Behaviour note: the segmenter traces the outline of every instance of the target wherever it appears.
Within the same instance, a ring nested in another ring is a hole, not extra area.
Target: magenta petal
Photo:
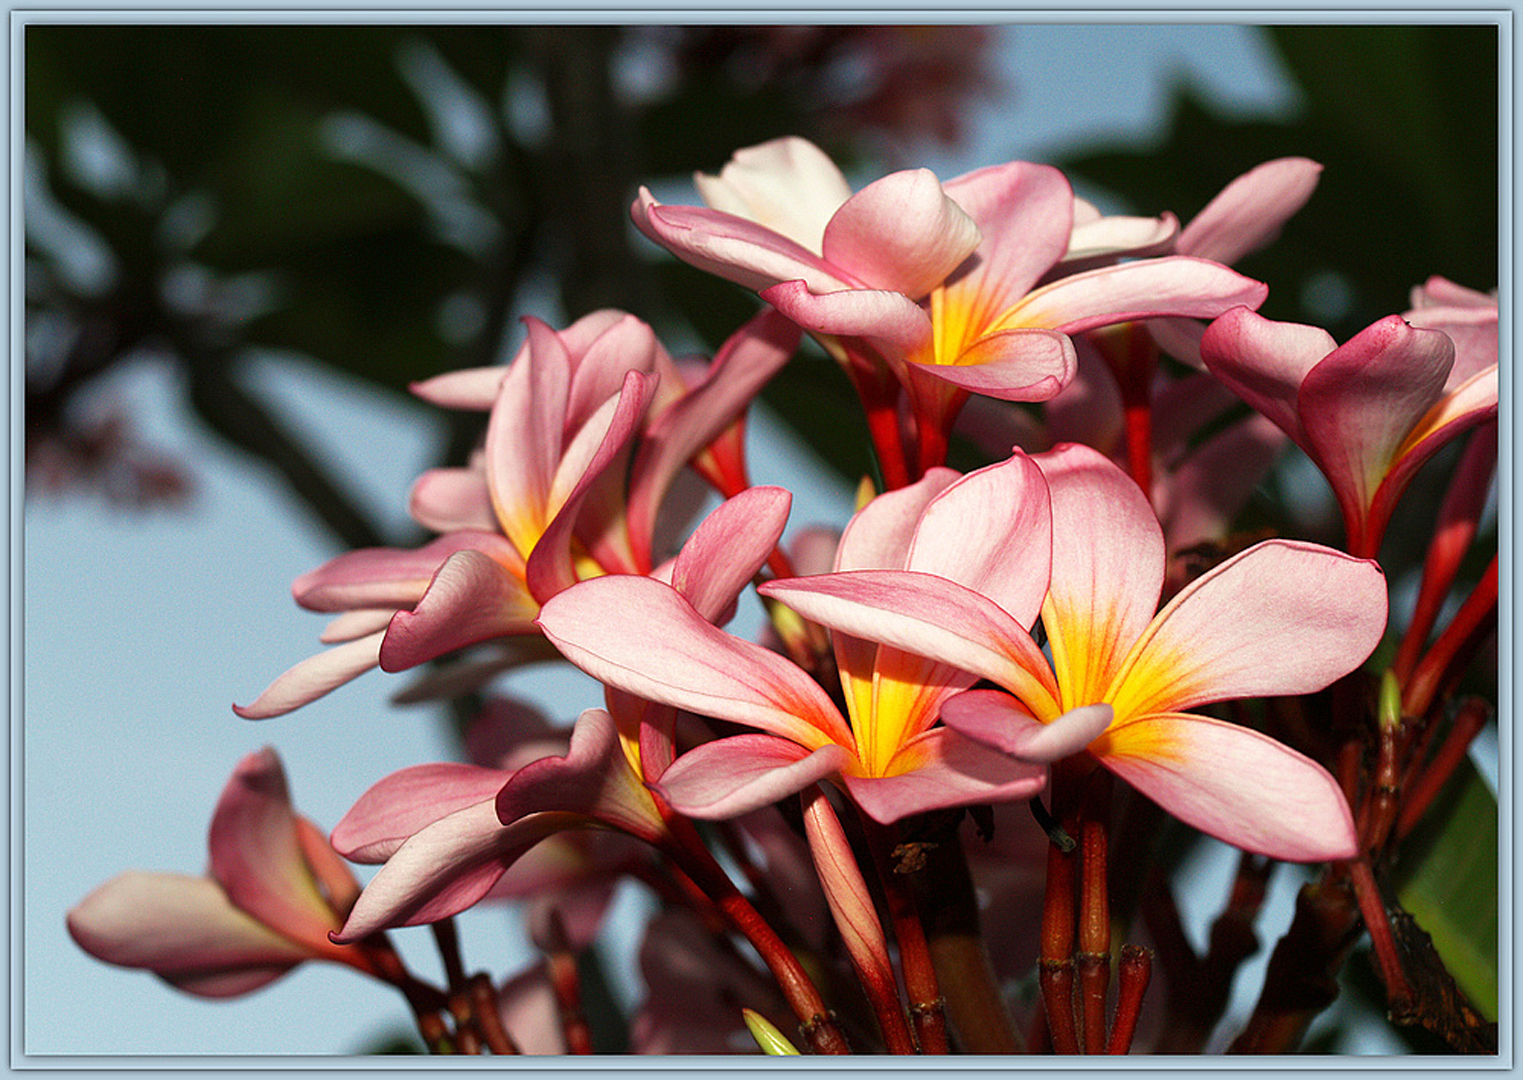
[[[756,733],[707,742],[678,757],[653,787],[678,813],[706,820],[722,820],[760,809],[838,772],[850,759],[850,753],[838,745],[828,744],[811,752],[793,741]]]
[[[864,777],[845,773],[842,780],[853,800],[874,820],[887,824],[909,815],[932,809],[1029,799],[1045,786],[1048,774],[1045,766],[1017,761],[947,728],[933,728],[900,750],[900,755],[923,758],[902,774],[884,777]]]
[[[672,569],[672,584],[706,620],[719,624],[723,615],[733,611],[737,597],[771,555],[783,532],[793,496],[783,487],[758,487],[746,490],[723,503],[705,518],[678,554]]]
[[[979,229],[966,212],[948,197],[937,177],[925,168],[893,173],[872,183],[848,199],[833,216],[823,234],[822,253],[829,262],[847,269],[870,288],[894,291],[917,300],[941,284],[979,245]]]
[[[95,889],[67,913],[67,928],[77,944],[96,959],[123,966],[150,970],[179,989],[206,997],[227,997],[249,992],[277,978],[312,952],[279,935],[232,905],[223,889],[206,878],[134,871],[121,874]]]
[[[548,757],[520,768],[496,793],[495,808],[501,822],[509,825],[540,811],[563,811],[589,818],[653,842],[666,834],[659,811],[624,751],[611,715],[603,709],[587,709],[577,720],[566,757]]]
[[[1048,723],[1038,721],[1012,696],[998,691],[971,690],[951,698],[942,705],[941,717],[948,726],[975,741],[1027,762],[1050,763],[1084,750],[1107,729],[1115,715],[1109,704],[1083,706],[1070,710]]]
[[[510,774],[498,769],[454,763],[433,763],[406,768],[385,777],[366,791],[333,829],[330,842],[341,855],[356,863],[380,863],[389,858],[407,838],[451,812],[494,798]]]
[[[286,936],[319,952],[327,951],[327,934],[335,924],[335,913],[318,888],[317,883],[302,854],[284,771],[274,751],[266,748],[243,757],[226,786],[216,808],[209,830],[210,872],[235,906]]]
[[[377,657],[383,670],[393,672],[402,671],[455,650],[496,637],[533,633],[538,606],[523,582],[486,554],[468,549],[448,557],[413,611],[399,611],[391,620]]]
[[[1233,724],[1193,715],[1148,716],[1110,731],[1101,762],[1178,819],[1243,850],[1289,861],[1306,862],[1351,858],[1359,852],[1352,815],[1339,785],[1323,767],[1263,734]]]
[[[234,713],[246,719],[264,719],[285,714],[326,694],[377,666],[384,630],[341,644],[302,661],[281,675],[248,706],[233,705]]]

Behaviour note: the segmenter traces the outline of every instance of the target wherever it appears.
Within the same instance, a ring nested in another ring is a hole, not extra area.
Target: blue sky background
[[[127,868],[202,872],[207,822],[227,777],[242,754],[270,743],[281,753],[299,811],[330,828],[369,784],[396,769],[449,754],[433,711],[387,704],[406,679],[374,673],[291,715],[254,724],[234,717],[229,703],[250,701],[278,673],[315,650],[324,619],[295,607],[290,581],[336,553],[280,482],[204,433],[182,407],[169,370],[145,363],[122,372],[110,390],[128,403],[148,442],[173,451],[193,467],[200,489],[188,511],[128,512],[77,494],[28,502],[24,519],[24,722],[15,735],[21,771],[21,916],[11,971],[20,980],[13,1049],[29,1054],[350,1054],[387,1032],[409,1030],[408,1012],[396,992],[346,970],[310,964],[254,995],[226,1003],[180,995],[147,974],[103,965],[76,948],[64,930],[64,912],[98,884]],[[920,160],[944,177],[1012,158],[1043,160],[1073,145],[1125,137],[1144,143],[1159,129],[1170,79],[1189,78],[1239,115],[1271,115],[1294,108],[1294,95],[1252,26],[1159,25],[1004,26],[997,45],[1011,94],[976,115],[966,150],[929,152]],[[410,481],[434,460],[443,430],[423,407],[409,407],[294,358],[271,357],[259,371],[260,389],[340,464],[382,522],[400,521]],[[816,522],[842,524],[850,510],[850,493],[773,435],[764,415],[752,422],[753,479],[795,491],[791,531]],[[500,907],[468,913],[460,920],[466,963],[505,976],[531,957],[520,933]],[[531,672],[508,685],[567,721],[599,698],[588,680]],[[426,930],[394,934],[408,961],[427,979],[439,968]],[[1218,904],[1226,882],[1220,865],[1206,860],[1198,904],[1206,911]],[[1283,903],[1259,929],[1270,942],[1289,918]],[[1276,890],[1289,897],[1297,883],[1282,873]],[[1256,989],[1261,966],[1252,965],[1241,981]],[[633,971],[615,972],[625,992],[633,992]]]

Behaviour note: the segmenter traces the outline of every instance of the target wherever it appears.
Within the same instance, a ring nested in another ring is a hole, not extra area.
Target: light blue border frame
[[[23,31],[31,23],[1495,23],[1501,30],[1499,583],[1500,1030],[1499,1055],[1481,1060],[1461,1057],[1124,1058],[1097,1070],[1088,1060],[1043,1059],[1039,1069],[1010,1065],[1012,1059],[965,1057],[937,1062],[858,1057],[823,1064],[821,1058],[599,1058],[596,1065],[575,1059],[534,1059],[526,1068],[502,1059],[451,1060],[448,1073],[488,1069],[529,1075],[662,1071],[782,1071],[808,1079],[837,1072],[893,1070],[1082,1075],[1114,1071],[1226,1071],[1222,1062],[1265,1077],[1348,1071],[1512,1071],[1514,1016],[1513,831],[1516,746],[1509,720],[1514,714],[1514,6],[1392,10],[1378,4],[1346,4],[1337,8],[1224,10],[1208,4],[1179,4],[1166,10],[1017,8],[967,2],[936,13],[878,3],[841,3],[823,10],[804,7],[716,9],[707,4],[670,4],[654,11],[618,5],[565,9],[461,5],[442,10],[372,10],[358,3],[319,8],[207,8],[189,3],[137,10],[120,3],[9,8],[10,439],[10,1069],[89,1075],[107,1071],[296,1073],[401,1070],[446,1076],[446,1069],[417,1058],[190,1058],[26,1055],[21,1045],[23,479],[24,436],[22,238]]]

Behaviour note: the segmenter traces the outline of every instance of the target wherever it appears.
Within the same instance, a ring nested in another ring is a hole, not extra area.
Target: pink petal
[[[559,1005],[542,961],[533,967],[509,979],[499,991],[498,1002],[502,1023],[520,1052],[529,1055],[564,1055],[567,1051]]]
[[[761,297],[807,331],[830,336],[865,338],[881,347],[888,356],[905,357],[929,347],[932,330],[930,319],[919,305],[901,293],[861,288],[832,291],[820,290],[801,280],[788,280],[761,291]]]
[[[573,373],[564,422],[566,432],[574,432],[584,425],[605,402],[620,392],[630,372],[654,375],[661,360],[670,361],[650,326],[632,315],[605,309],[601,315],[610,321],[581,350],[573,352]]]
[[[1105,765],[1174,816],[1200,830],[1247,851],[1289,861],[1306,862],[1350,858],[1359,851],[1351,813],[1338,783],[1320,765],[1259,732],[1220,721],[1192,715],[1159,715],[1137,720],[1108,732],[1097,752]]]
[[[502,382],[509,369],[505,366],[486,367],[453,371],[419,382],[412,383],[410,389],[418,397],[440,407],[479,411],[489,411],[498,395]]]
[[[782,602],[812,621],[852,636],[889,645],[1000,683],[1036,707],[1056,714],[1056,687],[1049,664],[1026,630],[992,601],[958,584],[936,576],[908,571],[855,571],[767,582],[758,591]]]
[[[1305,449],[1306,443],[1297,406],[1298,390],[1308,373],[1337,347],[1333,337],[1320,328],[1266,319],[1245,308],[1233,309],[1215,320],[1205,331],[1200,342],[1201,357],[1207,369],[1224,382],[1252,408],[1270,418]]]
[[[1062,278],[1030,293],[1005,312],[993,329],[1020,327],[1046,327],[1071,335],[1101,326],[1167,315],[1211,319],[1238,305],[1256,309],[1267,296],[1267,286],[1211,261],[1180,256],[1168,256],[1103,267]]]
[[[502,786],[494,801],[499,820],[507,825],[542,811],[562,811],[593,819],[653,843],[667,833],[662,817],[626,754],[611,716],[603,709],[588,709],[583,712],[574,727],[567,756],[545,758],[522,767]]]
[[[318,889],[316,881],[300,850],[296,822],[283,769],[275,751],[266,748],[249,754],[239,762],[218,803],[209,830],[210,875],[226,892],[231,903],[262,923],[318,953],[330,952],[326,934],[335,926],[336,914]]]
[[[538,606],[524,582],[484,553],[464,549],[449,557],[437,572],[424,595],[412,611],[398,611],[391,620],[378,654],[379,665],[388,672],[402,671],[455,650],[496,637],[533,633]]]
[[[1233,180],[1189,223],[1178,238],[1176,249],[1180,254],[1200,257],[1228,264],[1271,243],[1278,235],[1284,223],[1304,206],[1317,186],[1322,169],[1320,164],[1305,158],[1287,157],[1266,162]]]
[[[302,661],[281,675],[248,706],[232,705],[234,713],[245,719],[264,719],[282,715],[321,697],[362,674],[378,666],[380,649],[385,632],[380,630],[367,636],[341,644]]]
[[[830,263],[847,269],[868,287],[899,292],[913,299],[924,297],[945,280],[979,246],[979,228],[965,211],[949,198],[936,176],[924,168],[893,173],[874,182],[848,199],[836,213],[825,230],[821,252]]]
[[[942,707],[941,716],[945,723],[968,738],[1026,762],[1047,763],[1063,759],[1084,750],[1108,728],[1114,717],[1114,710],[1107,704],[1080,706],[1047,723],[1038,722],[1014,697],[998,691],[972,690],[949,699]]]
[[[204,878],[130,870],[96,888],[67,913],[68,933],[83,950],[103,961],[127,967],[149,969],[179,989],[206,997],[228,997],[246,993],[265,985],[311,955],[310,951],[279,935],[232,905],[218,884]]]
[[[1174,214],[1167,213],[1154,217],[1108,215],[1080,221],[1079,207],[1085,205],[1076,198],[1075,219],[1067,250],[1063,256],[1059,273],[1072,273],[1100,264],[1100,260],[1113,261],[1119,256],[1137,257],[1162,254],[1168,251],[1179,232],[1179,223]]]
[[[1038,328],[1014,328],[987,332],[981,335],[947,363],[912,363],[912,369],[916,374],[933,378],[975,393],[1008,401],[1042,401],[1054,397],[1071,381],[1077,364],[1074,346],[1067,334]]]
[[[680,551],[672,569],[672,584],[706,620],[719,624],[722,616],[732,612],[738,596],[771,555],[783,533],[793,496],[785,489],[773,487],[750,488],[722,504],[706,517]]]
[[[934,466],[916,483],[876,496],[854,515],[841,535],[835,554],[834,570],[903,569],[916,528],[927,505],[959,477],[955,470]]]
[[[1326,474],[1347,514],[1362,514],[1396,456],[1399,445],[1440,398],[1453,361],[1453,344],[1442,332],[1416,329],[1395,315],[1371,325],[1317,364],[1303,380],[1296,403],[1306,439],[1305,448]]]
[[[482,551],[507,566],[523,566],[514,548],[496,532],[464,530],[439,537],[418,549],[367,548],[348,552],[295,579],[292,592],[298,604],[310,610],[330,612],[362,608],[410,608],[421,599],[432,577],[447,558],[459,551],[470,549]]]
[[[386,928],[431,923],[458,913],[480,901],[515,860],[546,837],[569,828],[585,827],[585,820],[575,815],[551,813],[530,815],[509,827],[501,826],[492,801],[484,801],[450,813],[412,835],[394,853],[365,887],[342,929],[331,937],[336,944],[351,943]]]
[[[689,264],[758,292],[783,281],[802,280],[819,292],[860,286],[844,269],[832,265],[794,241],[766,227],[737,216],[713,210],[657,204],[644,190],[631,215],[643,233]]]
[[[970,473],[945,489],[928,504],[918,524],[904,569],[937,575],[963,585],[993,601],[1024,627],[1034,624],[1046,592],[1053,544],[1051,507],[1043,474],[1032,459],[1018,452],[1003,462]]]
[[[616,488],[623,476],[615,468],[626,459],[628,447],[637,433],[655,389],[655,377],[630,371],[617,398],[609,399],[577,434],[559,465],[547,508],[554,511],[528,560],[526,571],[529,591],[541,601],[578,580],[572,557],[572,535],[586,536],[584,526],[596,534],[596,525],[584,520],[584,512],[606,509],[598,499],[600,483],[608,473]],[[587,513],[601,522],[609,515]]]
[[[1284,450],[1288,437],[1266,417],[1254,414],[1205,440],[1174,468],[1166,488],[1155,496],[1170,551],[1175,553],[1199,543],[1223,539],[1261,481]]]
[[[963,208],[980,228],[983,238],[970,268],[946,285],[947,304],[974,304],[992,313],[1002,311],[1028,292],[1065,254],[1069,246],[1074,203],[1070,184],[1061,171],[1050,166],[1019,161],[979,169],[945,183],[947,194]]]
[[[333,829],[330,840],[334,848],[349,861],[366,864],[384,862],[412,835],[450,813],[494,798],[510,775],[499,769],[453,763],[436,763],[410,767],[388,775],[368,789]]]
[[[948,728],[933,728],[905,746],[897,757],[910,759],[914,765],[895,776],[865,777],[848,773],[841,778],[852,799],[874,820],[887,824],[913,814],[935,809],[1029,799],[1045,786],[1048,772],[1044,766],[1015,761]]]
[[[1035,458],[1047,479],[1051,495],[1054,540],[1050,586],[1042,614],[1064,702],[1073,705],[1105,701],[1114,671],[1154,616],[1166,571],[1162,530],[1147,499],[1133,480],[1093,448],[1069,444]]]
[[[1387,621],[1387,585],[1378,564],[1313,544],[1273,539],[1254,546],[1197,578],[1165,607],[1140,638],[1117,676],[1117,694],[1110,699],[1121,717],[1181,711],[1203,703],[1251,697],[1297,695],[1318,691],[1364,662],[1379,642]]]
[[[852,193],[845,177],[825,153],[807,140],[795,136],[776,139],[736,151],[716,177],[700,173],[694,179],[700,195],[711,208],[747,218],[792,239],[813,252],[821,252],[823,235],[830,219]]]
[[[799,340],[799,328],[769,308],[746,324],[723,345],[703,382],[657,416],[638,449],[630,479],[628,499],[629,530],[636,550],[649,553],[661,502],[677,472],[724,431],[747,407],[764,385],[794,354]]]
[[[850,759],[850,753],[838,744],[826,744],[812,751],[790,740],[762,734],[732,736],[703,744],[678,757],[653,787],[656,792],[680,814],[705,820],[722,820],[761,809],[840,771]]]
[[[394,608],[359,609],[342,613],[328,622],[319,636],[319,640],[324,644],[336,644],[357,639],[384,630],[395,613]]]
[[[421,525],[436,532],[445,533],[469,529],[495,532],[499,527],[486,482],[484,471],[480,468],[435,468],[425,472],[415,481],[409,494],[408,507],[410,516]]]
[[[538,620],[543,632],[573,663],[601,681],[650,700],[755,727],[816,747],[827,741],[853,746],[850,730],[819,686],[798,668],[776,654],[718,630],[701,617],[675,589],[651,579],[633,576],[612,576],[585,581],[547,601]],[[639,612],[638,620],[627,618],[629,612]]]
[[[817,787],[804,794],[803,821],[811,855],[832,915],[852,963],[864,985],[885,988],[895,986],[895,977],[884,932],[872,897],[843,828],[823,791]]]

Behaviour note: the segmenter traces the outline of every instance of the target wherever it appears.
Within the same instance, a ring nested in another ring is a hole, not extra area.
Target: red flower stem
[[[459,948],[459,942],[453,918],[446,918],[430,924],[430,929],[440,953],[445,968],[448,987],[452,993],[464,986],[466,978]]]
[[[1124,411],[1129,473],[1151,502],[1152,468],[1152,444],[1151,401],[1147,397],[1142,400],[1124,403]]]
[[[568,1052],[577,1055],[588,1055],[594,1053],[590,1030],[582,1007],[580,981],[574,956],[567,950],[557,948],[546,955],[548,974],[556,997]]]
[[[1487,634],[1494,628],[1497,610],[1498,576],[1498,557],[1493,555],[1490,564],[1475,588],[1433,646],[1418,664],[1411,679],[1404,687],[1403,710],[1410,715],[1424,716],[1434,702],[1459,676]]]
[[[1400,709],[1399,694],[1394,676],[1388,672],[1383,679],[1378,722],[1379,731],[1375,772],[1369,796],[1359,807],[1357,826],[1362,848],[1369,855],[1384,846],[1396,821],[1401,795],[1400,751],[1405,732]]]
[[[1350,876],[1361,913],[1373,944],[1377,967],[1386,989],[1388,1003],[1393,1014],[1404,1015],[1409,1014],[1415,997],[1400,964],[1400,957],[1384,904],[1367,858],[1360,858],[1349,863]]]
[[[487,973],[479,973],[471,978],[468,989],[474,1018],[485,1042],[492,1053],[500,1055],[515,1055],[521,1053],[502,1023],[497,994]]]
[[[1404,684],[1409,680],[1423,647],[1427,642],[1460,566],[1477,532],[1496,462],[1498,443],[1496,421],[1491,421],[1473,432],[1441,506],[1434,534],[1425,559],[1421,584],[1411,621],[1400,643],[1393,667],[1397,680]]]
[[[1039,980],[1053,1052],[1060,1054],[1079,1054],[1080,1048],[1074,1013],[1074,966],[1075,910],[1074,853],[1063,851],[1056,843],[1049,843],[1039,962]]]
[[[1112,1055],[1128,1054],[1133,1040],[1145,993],[1151,980],[1152,956],[1150,951],[1137,945],[1122,945],[1119,964],[1118,999],[1115,1020],[1105,1052]]]
[[[692,881],[724,914],[737,931],[747,938],[760,954],[801,1024],[801,1032],[817,1054],[848,1054],[852,1050],[833,1019],[823,999],[804,967],[714,860],[686,819],[673,819],[673,840],[666,847],[667,852]]]
[[[481,1055],[482,1041],[474,1022],[472,1001],[467,991],[463,989],[450,994],[449,1009],[455,1024],[455,1050],[462,1055]]]
[[[909,1002],[909,1010],[920,1053],[944,1055],[950,1052],[946,1028],[945,1008],[924,930],[909,882],[895,865],[897,830],[890,826],[884,826],[862,813],[861,817],[884,894],[900,956],[901,972]]]
[[[1471,697],[1462,702],[1446,735],[1438,750],[1409,787],[1409,794],[1402,806],[1395,827],[1397,838],[1403,838],[1411,832],[1466,754],[1471,743],[1489,719],[1489,706],[1481,699]]]
[[[1105,831],[1102,823],[1086,819],[1080,827],[1083,835],[1080,892],[1079,948],[1074,958],[1078,984],[1084,1049],[1086,1054],[1100,1054],[1106,1051],[1106,1008],[1110,971],[1110,938],[1108,901],[1105,880]]]

